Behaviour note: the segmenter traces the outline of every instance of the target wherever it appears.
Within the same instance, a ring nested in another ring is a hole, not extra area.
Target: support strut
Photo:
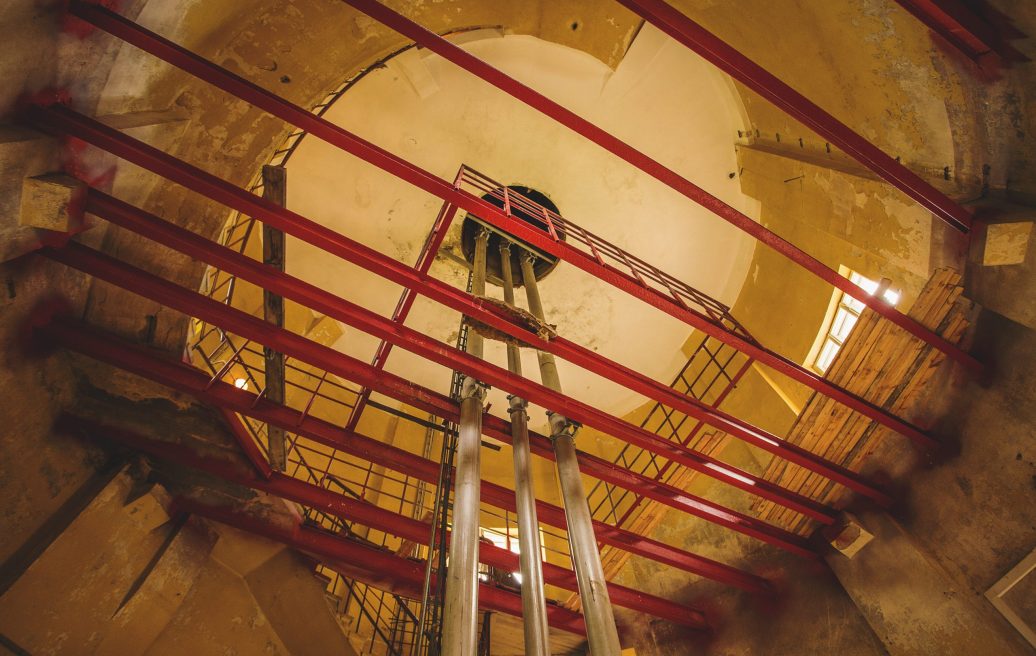
[[[476,656],[478,652],[478,566],[480,498],[480,458],[483,410],[486,393],[485,385],[468,373],[463,382],[460,401],[452,523],[452,539],[450,543],[443,620],[442,650],[446,656]],[[486,264],[488,233],[482,230],[476,238],[472,288],[474,294],[485,296]],[[483,354],[483,338],[473,331],[469,331],[466,347],[468,356],[481,361]]]

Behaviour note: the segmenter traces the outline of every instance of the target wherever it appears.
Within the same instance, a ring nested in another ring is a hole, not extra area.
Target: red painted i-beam
[[[326,291],[283,272],[274,270],[226,247],[219,245],[94,189],[87,191],[86,211],[176,250],[361,330],[370,331],[372,322],[379,326],[377,336],[421,355],[416,349],[426,338],[404,327],[391,326],[379,316]],[[650,398],[729,432],[738,438],[805,467],[885,505],[891,503],[889,498],[856,474],[762,430],[757,429],[661,384],[626,369],[595,354],[589,357],[563,338],[543,339],[502,320],[477,299],[448,285],[438,283],[442,288],[434,296],[439,297],[451,294],[460,302],[450,306],[466,315],[496,326],[500,325],[516,338],[526,340],[537,349],[552,352],[568,360],[574,351],[592,365],[591,370],[602,374],[634,391],[648,394]],[[427,294],[430,287],[422,274],[406,281],[410,291]],[[499,368],[493,381],[504,378],[511,382],[523,379]],[[457,352],[454,357],[476,365],[480,362]],[[668,440],[659,439],[658,444],[672,444],[673,449],[681,448]],[[715,471],[717,463],[703,463],[705,467]],[[366,316],[362,323],[356,319],[357,314]]]
[[[71,433],[83,431],[94,436],[116,441],[158,458],[206,472],[224,480],[265,492],[310,507],[319,509],[350,523],[354,522],[420,544],[425,542],[431,533],[432,523],[394,512],[363,500],[355,499],[275,471],[268,479],[256,476],[240,464],[216,457],[201,455],[179,444],[151,439],[138,434],[81,417],[62,415],[57,423],[57,427]],[[615,604],[696,629],[708,629],[708,622],[700,610],[682,605],[614,583],[608,582],[609,596]],[[497,545],[482,543],[480,547],[480,562],[507,571],[517,571],[519,567],[518,555]],[[574,571],[546,562],[542,564],[544,582],[571,591],[579,591]]]
[[[1006,44],[996,28],[965,3],[959,0],[895,0],[899,5],[977,64],[982,65],[984,60],[991,57],[998,61],[1003,59],[1024,61],[1028,59],[1010,46]]]
[[[372,256],[376,251],[358,248],[355,242],[296,213],[274,204],[115,130],[62,106],[39,107],[26,118],[40,129],[59,135],[71,136],[88,142],[146,169],[281,230],[332,254],[357,263],[371,271],[390,278],[390,273]],[[707,321],[695,323],[699,317],[668,298],[631,282],[628,289],[647,294],[656,307],[664,308],[673,316],[689,318],[688,323],[701,327],[705,332],[755,358],[783,371],[779,365],[782,361],[790,368],[785,372],[864,415],[908,437],[923,448],[930,449],[938,446],[934,440],[916,427],[885,410],[831,383],[825,379],[757,345],[714,325]],[[515,221],[512,232],[528,231],[526,222]],[[577,251],[583,264],[589,262],[596,266],[596,262]],[[623,280],[615,269],[605,268]]]
[[[442,417],[455,415],[455,405],[451,400],[401,377],[379,371],[355,358],[266,322],[261,319],[165,280],[74,242],[60,249],[43,248],[40,254],[166,306],[251,340],[346,379],[364,385]],[[750,477],[736,473],[734,468],[709,458],[714,467],[705,467],[706,455],[689,454],[678,459],[718,479],[735,478],[736,486],[812,517],[825,524],[833,523],[835,512],[812,500],[775,486],[752,487]],[[707,507],[709,521],[724,523],[735,530],[769,539],[778,545],[793,549],[800,546],[797,536],[754,518],[736,513],[704,499],[697,499],[697,504],[688,505],[687,512],[698,513]],[[512,386],[514,392],[574,419],[591,425],[604,418],[591,408],[589,414],[584,413],[586,406],[560,395],[544,404],[547,388],[523,379],[517,379],[526,383],[521,386]],[[496,379],[496,367],[477,359],[469,366],[464,366],[457,350],[438,342],[440,351],[450,354],[443,361],[483,380]],[[675,447],[680,447],[651,433],[645,434]],[[663,453],[676,460],[679,454]],[[428,339],[418,334],[409,339]],[[635,435],[626,435],[635,444]]]
[[[965,233],[969,231],[972,220],[971,213],[821,108],[679,11],[662,0],[617,0],[622,4],[674,39],[763,97],[866,166],[948,224]]]
[[[284,544],[315,557],[326,566],[350,579],[357,580],[401,596],[415,599],[420,598],[425,566],[424,562],[412,560],[322,531],[298,525],[284,525],[253,515],[223,507],[205,504],[192,499],[178,498],[174,500],[174,511],[192,513]],[[520,594],[486,583],[479,583],[478,605],[485,610],[502,612],[521,618],[523,614]],[[547,611],[549,626],[584,635],[585,628],[581,614],[553,604]]]
[[[46,340],[194,397],[200,401],[275,425],[318,443],[432,484],[438,483],[440,464],[433,461],[308,415],[222,381],[213,381],[201,371],[187,364],[159,356],[154,352],[83,324],[57,318],[37,317],[34,333]],[[599,542],[692,573],[753,592],[769,593],[773,590],[764,579],[712,560],[682,550],[620,528],[594,520],[594,532]],[[754,518],[740,517],[730,512],[729,520],[747,522],[743,532],[802,556],[816,558],[804,540],[792,539],[785,545],[769,533],[755,530],[747,523]],[[481,487],[481,497],[486,503],[511,512],[516,512],[514,491],[483,480]],[[567,525],[563,509],[537,500],[537,513],[541,522],[565,530]],[[441,411],[443,417],[455,420],[458,414],[455,405],[446,400],[453,410]],[[415,397],[409,401],[417,407],[434,407]],[[590,475],[596,475],[584,462],[580,453],[581,467]],[[707,512],[695,513],[684,504],[683,510],[709,519]],[[726,526],[719,514],[714,512],[717,518],[710,521]],[[684,501],[694,501],[690,495],[683,495]],[[509,426],[497,435],[503,438]],[[641,491],[654,499],[650,490]],[[430,394],[429,400],[442,398]]]
[[[746,353],[754,359],[908,436],[909,425],[792,361],[728,331],[682,306],[676,300],[638,282],[635,278],[606,265],[522,221],[515,220],[490,203],[458,189],[442,179],[293,104],[102,7],[76,2],[72,9],[76,15],[155,56],[374,165],[423,190],[470,211],[487,222],[526,241],[545,252],[567,262]],[[498,78],[495,84],[512,95],[520,88],[524,100],[539,109],[548,104],[557,113],[596,133],[595,141],[607,139],[625,148],[627,157],[637,157],[651,165],[646,171],[657,177],[667,170],[669,177],[659,179],[761,240],[888,319],[980,374],[984,367],[969,354],[869,293],[728,205],[610,135],[432,33],[412,24],[435,41],[427,47],[435,51],[444,50],[479,70],[479,75]]]

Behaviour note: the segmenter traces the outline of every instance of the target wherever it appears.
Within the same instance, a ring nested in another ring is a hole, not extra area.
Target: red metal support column
[[[397,343],[408,350],[415,351],[422,342],[422,336],[403,326],[390,326],[378,316],[326,291],[288,275],[258,267],[254,261],[232,250],[214,243],[91,188],[86,203],[87,211],[264,288],[272,290],[307,307],[369,332],[371,323],[377,324],[388,343]],[[856,474],[732,417],[653,381],[650,386],[615,363],[605,361],[609,378],[635,391],[645,392],[655,400],[726,430],[736,437],[821,474],[886,506],[891,500]],[[471,299],[461,311],[469,316],[480,318],[488,314],[476,299]],[[566,343],[557,339],[545,340],[529,336],[529,343],[548,352],[556,351],[552,346]],[[521,379],[499,368],[496,373],[513,381]],[[363,324],[355,319],[357,313],[366,316],[369,320]],[[522,329],[514,335],[520,339],[530,334]],[[660,438],[657,443],[673,444]],[[421,291],[422,286],[414,285],[412,289]],[[713,463],[709,468],[715,470],[717,463]]]
[[[756,496],[770,500],[827,524],[834,522],[835,512],[813,500],[740,469],[699,453],[527,379],[511,375],[507,370],[444,344],[356,305],[340,300],[337,306],[318,309],[369,334],[389,340],[424,358],[448,368],[452,367],[478,380],[503,389],[569,418],[667,458]],[[357,371],[369,366],[336,350],[264,322],[246,313],[152,275],[142,270],[73,242],[61,249],[42,249],[42,255],[204,321],[342,377],[356,381]]]
[[[107,440],[113,440],[155,457],[206,472],[224,480],[265,492],[310,507],[319,509],[348,522],[355,522],[398,537],[420,543],[426,541],[431,529],[431,522],[412,518],[365,501],[352,498],[277,472],[267,480],[256,476],[236,463],[197,453],[179,444],[151,439],[134,433],[84,418],[64,414],[57,423],[57,427],[70,433],[85,432]],[[628,608],[697,629],[708,629],[706,618],[700,610],[682,605],[617,584],[609,583],[609,591],[616,603]],[[519,557],[509,550],[490,544],[481,544],[479,562],[508,571],[517,571]],[[543,563],[546,583],[572,591],[577,589],[574,572],[561,566]]]
[[[427,274],[457,213],[457,207],[449,203],[444,203],[422,248],[414,268],[420,274]],[[414,289],[407,287],[402,293],[392,314],[392,320],[402,325],[406,320],[418,293]],[[355,429],[361,417],[370,393],[370,389],[365,387],[361,391],[347,423],[347,428]],[[371,363],[380,370],[384,367],[394,345],[382,339]]]
[[[435,462],[278,404],[225,382],[214,382],[203,372],[182,362],[160,357],[152,351],[76,322],[37,315],[33,329],[34,333],[43,339],[192,396],[203,402],[282,427],[292,433],[435,485],[438,481],[439,464]],[[737,569],[601,522],[595,522],[595,533],[600,541],[631,553],[730,585],[754,592],[768,593],[772,591],[767,581]],[[515,512],[514,492],[498,485],[482,482],[482,497],[489,505]],[[563,508],[537,501],[537,513],[544,523],[564,530],[566,526]],[[784,547],[791,552],[815,557],[804,541]],[[450,408],[442,412],[443,417],[456,419],[456,407],[445,399]],[[767,534],[761,534],[759,539],[775,543]],[[419,407],[426,407],[427,403],[411,399]],[[680,493],[685,500],[689,495]]]
[[[539,235],[526,224],[512,218],[490,203],[458,190],[440,178],[287,101],[102,7],[77,1],[72,9],[77,16],[189,73],[328,142],[444,200],[452,202],[554,256],[570,262],[601,279],[707,332],[716,326],[704,325],[674,300],[638,286],[636,280],[600,266],[597,261],[553,239]],[[984,367],[968,353],[881,301],[833,270],[682,177],[600,129],[463,51],[449,42],[376,3],[370,9],[419,33],[421,44],[463,67],[582,134],[593,133],[592,140],[742,229],[898,325],[978,373]],[[849,405],[854,398],[801,366],[763,349],[758,358],[743,348],[757,345],[728,341],[761,362]]]

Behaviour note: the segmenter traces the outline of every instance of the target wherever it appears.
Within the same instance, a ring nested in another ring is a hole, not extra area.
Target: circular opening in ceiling
[[[541,280],[557,267],[558,259],[535,248],[523,240],[511,235],[505,235],[498,229],[487,224],[471,214],[467,214],[462,226],[461,237],[462,252],[468,263],[473,263],[476,237],[480,229],[484,227],[489,230],[487,249],[487,281],[497,285],[503,285],[502,264],[500,247],[506,240],[513,244],[510,250],[511,268],[515,286],[524,285],[519,256],[523,250],[529,250],[537,254],[533,269],[537,280]],[[549,231],[544,215],[544,210],[560,215],[558,207],[547,195],[535,189],[520,185],[507,185],[512,218],[525,222],[542,231]],[[504,210],[504,203],[502,189],[482,195],[482,199]],[[555,230],[560,240],[565,240],[566,235],[555,223]]]

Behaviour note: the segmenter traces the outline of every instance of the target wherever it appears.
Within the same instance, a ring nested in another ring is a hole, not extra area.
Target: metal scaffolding
[[[306,509],[306,523],[296,534],[215,508],[188,506],[192,511],[283,542],[320,557],[341,610],[357,609],[357,620],[398,656],[485,653],[491,611],[525,616],[527,654],[550,654],[548,626],[586,634],[595,655],[620,653],[611,603],[706,631],[709,626],[702,611],[607,581],[598,544],[756,593],[773,594],[772,585],[761,577],[640,535],[633,521],[649,502],[661,504],[804,557],[817,558],[813,545],[800,536],[681,489],[673,474],[691,471],[831,526],[838,511],[696,449],[695,440],[709,427],[809,470],[881,505],[891,504],[890,495],[865,477],[723,411],[720,406],[754,361],[770,367],[931,450],[938,443],[919,428],[762,345],[731,315],[730,308],[524,195],[464,165],[450,183],[320,118],[333,99],[308,112],[98,5],[74,1],[71,11],[81,18],[298,128],[273,162],[282,166],[306,133],[322,139],[444,200],[412,268],[294,212],[257,180],[249,192],[62,105],[38,106],[26,114],[26,121],[54,135],[77,138],[230,208],[236,213],[216,244],[92,187],[86,191],[85,211],[211,266],[200,294],[84,246],[57,240],[40,254],[191,317],[190,364],[174,362],[63,317],[39,322],[36,335],[211,403],[221,411],[253,469],[247,470],[72,416],[62,421],[114,436],[132,447],[298,503]],[[700,331],[701,343],[669,386],[515,316],[514,287],[524,285],[532,317],[546,325],[535,265],[539,260],[568,263]],[[771,246],[904,329],[973,369],[981,368],[969,355],[856,287],[798,249],[621,141],[375,1],[345,1],[613,152]],[[710,50],[710,60],[798,116],[949,222],[966,230],[967,215],[867,143],[659,0],[619,0],[691,48]],[[254,222],[261,221],[267,240],[292,236],[405,288],[391,316],[386,318],[286,273],[244,254],[258,237]],[[372,361],[364,362],[285,329],[283,310],[257,318],[232,305],[239,285],[261,287],[268,304],[287,300],[381,340]],[[639,426],[562,393],[556,357],[646,396],[653,409]],[[478,225],[468,289],[457,288],[429,276],[430,267],[461,209]],[[365,411],[391,414],[425,428],[421,455],[369,438],[356,430]],[[456,346],[447,345],[404,325],[419,294],[464,317]],[[397,346],[454,372],[448,395],[385,371],[390,352]],[[515,491],[480,479],[482,435],[513,445]],[[532,455],[556,461],[564,508],[535,500]],[[625,443],[612,461],[576,450],[577,426],[586,424]],[[499,240],[504,308],[485,302],[489,234]],[[519,555],[480,540],[480,515],[490,516],[520,541]],[[508,339],[506,368],[483,360],[483,338],[472,324],[487,326]],[[509,393],[508,421],[489,413],[483,401],[489,384]],[[545,584],[580,594],[582,616],[546,599]],[[531,402],[549,411],[550,436],[529,431],[527,408]],[[521,573],[520,587],[479,580],[480,566]],[[520,347],[537,350],[541,384],[522,376]],[[548,559],[541,561],[543,525],[552,530]],[[581,476],[598,479],[587,495]],[[389,397],[402,407],[380,403],[373,394]]]

